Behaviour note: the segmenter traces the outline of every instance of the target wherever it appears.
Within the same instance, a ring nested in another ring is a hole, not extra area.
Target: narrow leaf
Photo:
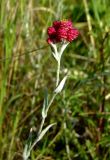
[[[46,133],[52,126],[56,124],[57,123],[52,123],[54,124],[51,124],[44,129],[40,134],[37,140],[37,142],[41,140]]]
[[[42,112],[42,116],[44,119],[47,115],[46,109],[48,105],[48,92],[46,88],[44,95],[44,100]]]
[[[66,81],[67,77],[67,74],[63,79],[58,86],[54,91],[56,93],[60,93],[62,90]]]

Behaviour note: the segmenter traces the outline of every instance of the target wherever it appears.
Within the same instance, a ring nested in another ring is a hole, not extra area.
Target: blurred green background
[[[47,37],[47,28],[51,25],[54,20],[71,19],[74,25],[80,32],[79,38],[70,44],[65,51],[62,59],[61,70],[61,78],[68,71],[70,75],[66,83],[65,88],[61,94],[57,96],[49,111],[45,126],[51,123],[57,122],[57,125],[50,129],[41,141],[35,147],[31,154],[30,160],[110,160],[110,0],[17,0],[0,0],[0,160],[22,160],[22,153],[29,136],[31,127],[32,131],[30,141],[34,142],[41,120],[41,113],[44,96],[44,89],[47,88],[50,96],[54,88],[56,72],[56,62],[52,56],[50,48],[46,41]]]

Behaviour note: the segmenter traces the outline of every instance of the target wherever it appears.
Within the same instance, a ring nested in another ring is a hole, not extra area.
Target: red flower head
[[[67,39],[67,30],[66,32],[65,28],[62,27],[58,29],[57,34],[58,39],[61,41],[64,39]]]
[[[60,27],[62,27],[68,30],[69,29],[73,28],[73,25],[71,21],[67,20],[63,20],[62,22],[61,20],[61,24]]]
[[[56,31],[54,27],[48,27],[48,28],[47,32],[49,36],[57,34],[56,33]]]
[[[60,27],[61,21],[54,21],[53,24],[53,26],[56,30]]]
[[[71,29],[69,29],[67,33],[67,39],[70,43],[71,42],[78,37],[79,33],[79,31],[77,29],[73,28]]]
[[[47,31],[47,33],[49,37],[47,40],[47,41],[49,44],[52,43],[56,43],[61,42],[65,40],[68,42],[71,42],[78,37],[79,33],[79,31],[73,27],[72,22],[69,20],[64,20],[62,21],[55,21],[53,22],[53,26],[48,28]]]

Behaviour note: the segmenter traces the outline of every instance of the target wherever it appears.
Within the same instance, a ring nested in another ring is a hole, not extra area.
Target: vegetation
[[[44,98],[44,91],[47,87],[49,95],[51,95],[54,88],[56,72],[56,62],[52,56],[50,48],[46,41],[47,37],[47,28],[51,25],[54,20],[71,19],[74,25],[80,32],[79,38],[70,44],[66,49],[61,62],[61,70],[60,75],[63,79],[65,73],[70,72],[63,91],[57,96],[49,110],[44,126],[45,127],[52,123],[56,123],[45,135],[41,141],[35,146],[31,153],[30,160],[110,160],[110,76],[110,0],[54,0],[56,1],[50,0],[0,0],[0,160],[22,160],[23,151],[26,143],[32,143],[36,138],[37,134],[42,118],[41,114]]]

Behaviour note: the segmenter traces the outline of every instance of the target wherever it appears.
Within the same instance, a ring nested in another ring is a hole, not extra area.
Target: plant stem
[[[105,101],[106,103],[105,98],[106,90],[105,86],[106,82],[106,76],[104,75],[102,75],[101,79],[101,83],[104,85],[101,87],[100,93],[100,97],[101,101],[99,107],[99,113],[104,113],[105,109]],[[106,39],[106,33],[104,37],[102,40],[101,46],[100,49],[100,55],[99,59],[100,57],[101,72],[103,73],[105,69],[105,65],[104,50],[104,43]],[[98,134],[97,141],[99,142],[101,138],[103,131],[104,133],[105,121],[104,117],[101,117],[98,121]],[[98,144],[97,149],[98,154],[100,154],[100,146],[102,146]]]
[[[46,118],[47,117],[43,118],[38,132],[38,136],[34,142],[33,143],[29,151],[30,153],[31,151],[36,144],[37,144],[39,135],[40,135],[43,129],[43,128],[45,121]],[[47,113],[51,105],[52,104],[54,99],[57,94],[54,94],[51,99],[49,104],[47,108]]]
[[[38,134],[39,136],[43,128],[46,117],[44,118],[42,118],[42,120],[39,130]],[[51,99],[49,104],[47,108],[47,113],[50,107],[53,102],[56,95],[57,94],[54,94]]]
[[[99,112],[102,113],[104,112],[105,108],[105,94],[106,90],[104,86],[103,87],[102,85],[100,93],[101,97],[101,102],[99,108]],[[103,74],[105,67],[104,52],[104,51],[103,47],[104,49],[104,43],[102,43],[102,45],[100,49],[100,62],[102,66],[101,67],[101,71]],[[99,121],[99,130],[100,134],[99,139],[100,139],[101,134],[104,130],[104,118],[100,118]],[[103,84],[104,85],[105,85],[106,81],[106,77],[104,74],[101,79],[101,80]]]
[[[68,142],[68,138],[66,133],[67,129],[67,125],[65,120],[64,124],[64,128],[65,136],[66,148],[66,149],[68,160],[71,160],[70,151],[69,143]]]
[[[45,120],[45,118],[42,118],[41,124],[38,132],[38,134],[39,136],[43,128]]]
[[[92,25],[90,16],[89,11],[88,3],[87,0],[83,0],[83,2],[85,10],[86,16],[88,27],[90,33],[90,37],[91,45],[94,51],[95,47],[95,41],[93,35],[91,34],[92,32]],[[96,56],[94,52],[93,51],[94,57],[95,59],[96,57]]]
[[[59,59],[57,66],[57,75],[56,84],[56,88],[58,86],[59,82],[60,69],[60,61]]]
[[[54,100],[54,98],[55,98],[57,94],[54,94],[51,99],[49,104],[47,108],[47,113],[49,109]]]

